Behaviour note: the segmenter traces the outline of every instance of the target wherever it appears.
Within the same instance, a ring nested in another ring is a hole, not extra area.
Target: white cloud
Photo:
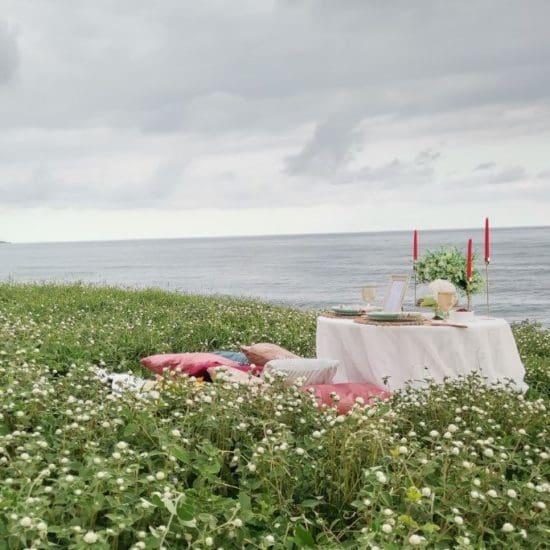
[[[433,219],[433,203],[456,200],[482,210],[513,205],[516,198],[539,204],[549,201],[547,144],[550,137],[550,3],[540,0],[524,4],[510,0],[481,0],[473,10],[470,4],[419,0],[413,3],[369,2],[218,0],[198,3],[161,0],[153,4],[146,0],[27,2],[8,0],[0,24],[0,206],[5,210],[1,230],[29,239],[24,220],[31,208],[50,213],[58,224],[68,211],[109,212],[102,226],[102,235],[125,236],[137,211],[189,217],[211,208],[233,220],[216,230],[230,234],[242,227],[233,223],[237,211],[256,220],[267,204],[284,223],[284,233],[317,228],[316,211],[359,211],[377,205],[371,216],[345,216],[341,230],[378,228],[375,214],[385,210],[390,218]],[[546,218],[515,211],[508,223],[545,223]],[[462,212],[453,208],[441,219],[443,225],[462,225]],[[85,224],[72,230],[77,237],[94,238],[94,226]],[[172,226],[156,223],[170,237]]]

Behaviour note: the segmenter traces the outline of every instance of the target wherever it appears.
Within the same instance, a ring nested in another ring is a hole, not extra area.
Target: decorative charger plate
[[[343,316],[357,316],[362,314],[363,310],[361,306],[353,305],[339,305],[331,307],[331,309],[335,314]]]
[[[420,314],[411,312],[391,312],[377,311],[373,311],[368,313],[368,319],[375,321],[393,322],[408,321],[418,321],[424,317]]]

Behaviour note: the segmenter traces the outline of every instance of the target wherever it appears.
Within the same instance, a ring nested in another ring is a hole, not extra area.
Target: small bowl
[[[449,320],[453,321],[462,322],[470,322],[475,320],[475,311],[461,311],[451,310],[449,313]]]

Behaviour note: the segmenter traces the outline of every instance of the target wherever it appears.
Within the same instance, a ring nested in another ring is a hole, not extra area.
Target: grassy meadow
[[[192,379],[166,379],[162,391],[116,398],[93,375],[98,364],[114,371],[145,375],[138,358],[160,352],[234,350],[241,344],[263,341],[275,342],[304,357],[315,354],[315,314],[239,299],[177,295],[156,290],[137,291],[83,286],[0,284],[0,548],[197,549],[390,548],[547,548],[550,537],[550,332],[528,323],[513,327],[531,387],[526,395],[514,394],[504,385],[485,387],[475,375],[427,389],[401,391],[388,402],[364,409],[359,402],[350,415],[340,416],[331,409],[319,411],[310,395],[276,382],[261,390],[224,383],[197,385]]]

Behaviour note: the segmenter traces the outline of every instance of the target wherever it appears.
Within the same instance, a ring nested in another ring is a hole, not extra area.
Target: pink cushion
[[[362,398],[365,405],[371,404],[375,398],[384,400],[391,396],[391,392],[370,383],[350,383],[322,384],[305,386],[301,389],[305,391],[313,387],[319,406],[332,406],[336,405],[339,413],[344,414],[348,412],[353,406],[357,397]],[[336,394],[341,398],[335,402],[331,397],[332,392]]]
[[[205,376],[208,368],[223,365],[239,369],[248,371],[250,367],[241,365],[234,361],[212,353],[200,353],[193,353],[161,354],[142,358],[140,361],[143,366],[157,374],[162,374],[165,369],[173,370],[179,373],[191,376]]]

